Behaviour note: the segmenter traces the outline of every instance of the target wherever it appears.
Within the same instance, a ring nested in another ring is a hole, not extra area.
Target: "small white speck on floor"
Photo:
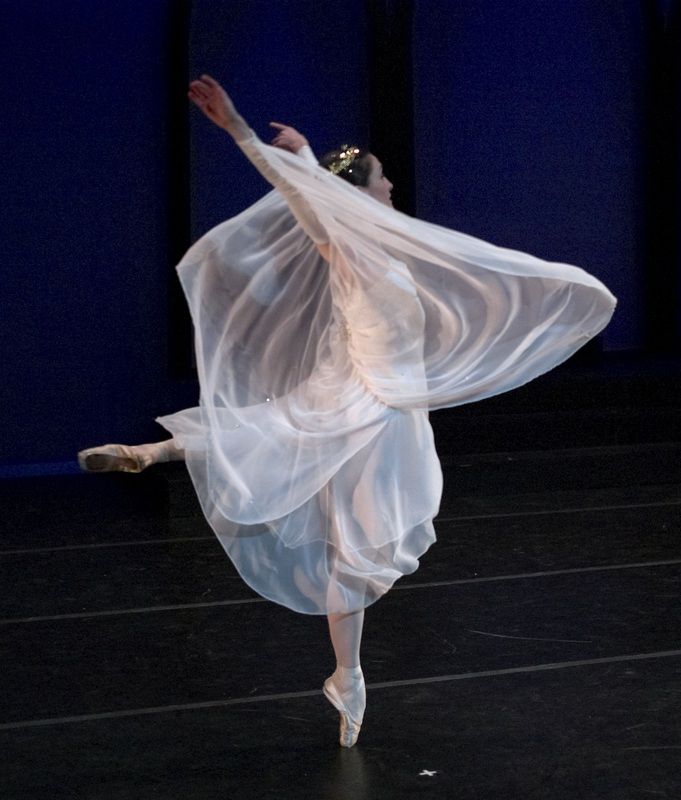
[[[423,776],[432,777],[436,775],[438,771],[434,770],[430,770],[424,769],[419,774],[419,776]]]

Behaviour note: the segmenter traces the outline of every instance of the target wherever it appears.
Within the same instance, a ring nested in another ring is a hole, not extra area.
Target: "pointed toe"
[[[363,676],[349,690],[341,691],[331,676],[324,683],[323,692],[328,701],[337,709],[340,715],[339,744],[344,747],[351,747],[355,745],[358,739],[363,719],[365,704],[365,689]]]
[[[78,455],[78,462],[81,469],[86,472],[109,472],[116,471],[132,473],[140,473],[145,467],[136,455],[133,448],[127,445],[109,444],[80,451]]]

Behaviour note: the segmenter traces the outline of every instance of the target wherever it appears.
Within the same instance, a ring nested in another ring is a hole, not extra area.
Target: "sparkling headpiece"
[[[345,144],[341,146],[341,151],[338,158],[331,163],[328,168],[330,172],[337,175],[339,173],[347,169],[353,162],[356,159],[360,152],[359,148]]]

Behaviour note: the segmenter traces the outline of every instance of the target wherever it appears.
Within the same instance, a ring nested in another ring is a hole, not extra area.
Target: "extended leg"
[[[90,472],[121,471],[125,472],[138,473],[155,463],[184,459],[184,451],[177,446],[172,438],[164,441],[133,446],[116,444],[110,444],[83,450],[78,453],[78,461],[82,470]]]

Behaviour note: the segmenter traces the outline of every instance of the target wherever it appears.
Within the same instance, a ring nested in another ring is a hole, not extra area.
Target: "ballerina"
[[[427,410],[475,401],[517,387],[566,359],[609,322],[616,300],[596,278],[571,265],[551,263],[406,216],[392,208],[390,184],[376,155],[347,144],[317,162],[304,136],[279,122],[272,147],[262,143],[245,122],[224,89],[208,75],[190,83],[189,97],[211,121],[225,129],[274,190],[241,214],[211,230],[189,249],[177,269],[193,317],[201,405],[157,419],[173,436],[167,441],[136,446],[110,445],[80,451],[79,461],[83,470],[138,472],[157,462],[184,458],[206,518],[244,580],[262,596],[305,614],[326,614],[337,667],[324,684],[324,694],[340,713],[340,744],[349,748],[357,741],[367,701],[359,653],[365,608],[385,594],[397,579],[416,570],[420,557],[436,539],[432,521],[441,503],[442,477]]]

